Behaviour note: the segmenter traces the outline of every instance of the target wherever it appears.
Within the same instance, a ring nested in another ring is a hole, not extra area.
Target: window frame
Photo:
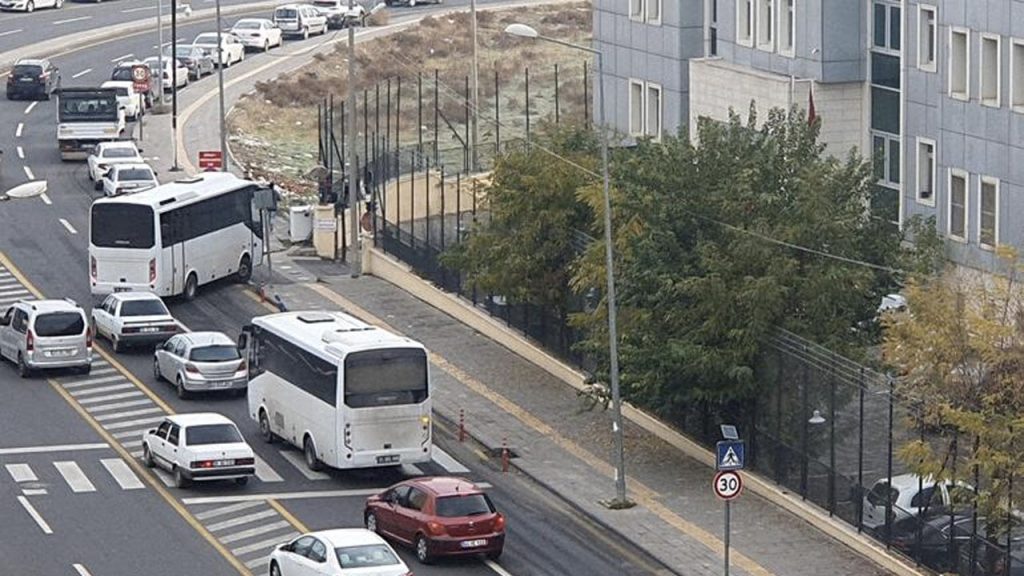
[[[754,46],[756,33],[756,9],[755,0],[736,0],[736,43],[739,45],[752,48]],[[745,29],[743,24],[748,23],[749,33],[741,37],[741,30]],[[743,15],[744,11],[746,14],[745,20]]]
[[[664,101],[664,92],[661,84],[650,82],[646,82],[644,88],[644,102],[643,111],[644,129],[643,136],[650,137],[656,142],[660,142],[662,137]],[[656,132],[652,133],[649,103],[649,97],[652,90],[658,92],[658,108],[656,112],[658,128]]]
[[[948,173],[948,191],[946,204],[947,212],[946,216],[947,224],[946,229],[947,237],[954,241],[965,244],[968,242],[969,234],[969,210],[970,188],[970,175],[967,171],[957,168],[949,168]],[[963,236],[957,236],[952,233],[953,182],[953,178],[961,178],[964,182],[964,197]]]
[[[999,221],[999,203],[1001,192],[1001,179],[989,176],[980,176],[978,182],[978,200],[979,204],[978,215],[978,241],[979,245],[983,250],[994,251],[999,243],[999,234],[1000,230]],[[992,244],[985,243],[982,239],[983,223],[984,201],[983,189],[986,184],[994,186],[995,191],[994,200],[993,217]]]
[[[629,0],[628,11],[628,16],[630,21],[655,25],[661,25],[663,12],[663,0]],[[652,17],[653,7],[657,8],[657,15]]]
[[[663,0],[645,0],[644,10],[643,15],[646,23],[652,25],[661,25],[663,16]],[[657,16],[652,18],[651,14],[651,6],[657,6]]]
[[[766,52],[774,52],[776,47],[777,5],[776,0],[756,0],[753,31],[754,29],[755,42],[757,49]],[[765,34],[768,38],[762,38]]]
[[[891,188],[897,188],[902,189],[902,182],[904,181],[903,158],[901,147],[902,145],[902,136],[893,134],[879,130],[870,130],[872,153],[872,162],[876,162],[874,140],[881,137],[884,141],[883,148],[883,168],[880,177],[876,178],[876,183]],[[898,163],[900,169],[899,180],[893,180],[891,168],[892,152],[894,146],[900,155]]]
[[[1002,51],[1001,35],[989,33],[981,33],[979,41],[979,100],[982,106],[997,108],[1001,108],[1002,73],[1001,75]],[[987,62],[985,58],[985,42],[994,40],[996,49],[995,64],[995,98],[985,98],[985,85]]]
[[[869,49],[896,56],[901,56],[905,38],[904,40],[902,33],[902,29],[898,29],[899,39],[899,48],[893,48],[892,10],[901,10],[901,5],[882,0],[874,0],[871,5],[870,23],[871,33],[869,45]],[[883,33],[884,41],[883,45],[879,45],[875,43],[875,36],[877,31],[875,25],[875,11],[877,6],[884,6],[885,16],[885,28]],[[902,11],[900,21],[902,22]]]
[[[937,144],[935,140],[927,138],[916,137],[915,159],[915,198],[918,203],[932,207],[935,207],[936,190],[937,186]],[[924,198],[921,193],[922,189],[921,184],[921,174],[922,146],[931,146],[931,180],[932,186],[930,198]]]
[[[790,57],[795,56],[795,46],[797,35],[797,0],[778,0],[777,11],[777,20],[776,43],[779,54]],[[786,44],[782,41],[786,38]],[[792,20],[789,19],[792,14]]]
[[[971,97],[971,30],[967,28],[950,26],[949,35],[948,62],[948,88],[947,93],[950,98],[966,102],[970,101]],[[965,36],[965,51],[964,91],[960,92],[954,90],[953,81],[953,68],[954,64],[953,49],[954,44],[953,39],[956,34],[961,34]]]
[[[629,20],[637,22],[642,22],[645,20],[646,8],[646,0],[629,0],[628,11]]]
[[[928,4],[918,4],[917,33],[918,37],[917,48],[917,68],[923,71],[933,73],[937,73],[938,51],[938,7]],[[929,34],[932,48],[932,57],[930,61],[924,61],[921,54],[926,51],[922,49],[926,40],[925,31],[921,28],[924,21],[923,16],[925,12],[930,12],[932,17],[932,29]]]
[[[1024,113],[1024,38],[1010,37],[1009,40],[1010,47],[1009,62],[1010,80],[1009,93],[1009,105],[1012,110],[1019,113]],[[1022,61],[1018,62],[1017,48],[1020,48],[1019,58]],[[1020,96],[1019,100],[1015,98],[1016,92],[1020,92]],[[1016,67],[1020,67],[1019,74],[1017,72]]]
[[[642,137],[645,132],[645,104],[646,86],[644,81],[629,77],[628,82],[627,100],[628,104],[628,128],[630,137]],[[637,85],[640,89],[639,110],[639,127],[634,125],[634,89]]]

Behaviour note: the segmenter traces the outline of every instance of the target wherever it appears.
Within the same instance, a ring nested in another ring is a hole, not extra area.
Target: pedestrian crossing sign
[[[739,470],[744,468],[745,452],[743,440],[728,440],[726,441],[719,441],[716,446],[716,452],[717,456],[716,461],[717,469],[721,471],[732,470]]]

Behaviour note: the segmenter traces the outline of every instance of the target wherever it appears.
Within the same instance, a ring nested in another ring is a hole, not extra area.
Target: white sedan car
[[[128,193],[139,192],[159,185],[154,171],[148,164],[138,163],[125,163],[123,164],[115,164],[110,167],[101,179],[101,185],[105,196],[110,197]]]
[[[245,47],[241,40],[233,34],[229,33],[221,33],[221,51],[219,60],[217,54],[217,48],[218,44],[217,39],[218,34],[215,32],[208,32],[197,35],[192,44],[209,51],[213,58],[216,65],[223,65],[229,68],[233,63],[244,61],[245,51]]]
[[[130,81],[122,81],[110,80],[102,83],[100,88],[114,88],[117,92],[117,98],[118,104],[124,111],[126,118],[133,120],[137,119],[141,107],[143,103],[139,94],[134,89],[134,83]]]
[[[92,314],[93,332],[96,338],[105,337],[110,341],[114,352],[120,352],[126,344],[153,344],[162,343],[180,331],[180,326],[170,313],[159,296],[148,292],[116,292],[107,296],[99,307],[93,309]]]
[[[256,18],[243,18],[235,23],[230,32],[240,40],[244,47],[267,51],[272,47],[280,47],[282,43],[282,31],[270,19]]]
[[[156,380],[165,380],[175,385],[178,397],[183,399],[188,397],[193,391],[209,391],[230,390],[244,395],[248,384],[247,364],[240,354],[235,342],[223,333],[217,332],[189,332],[172,337],[155,351],[153,369]]]
[[[412,572],[385,540],[371,531],[360,528],[326,530],[304,534],[290,542],[277,547],[270,555],[270,576],[346,576],[350,575],[397,576],[411,576]]]
[[[9,10],[16,10],[28,12],[32,12],[37,8],[50,7],[56,9],[62,8],[63,0],[0,0],[0,10],[8,11]]]
[[[189,71],[186,65],[179,59],[163,58],[163,70],[161,83],[165,92],[172,91],[172,82],[176,80],[174,87],[183,88],[189,84]],[[151,70],[151,74],[155,77],[159,70],[160,58],[153,56],[145,59],[144,62]],[[172,62],[177,65],[176,71],[172,66]]]
[[[176,487],[183,488],[189,486],[193,481],[232,480],[243,486],[255,472],[255,455],[250,446],[245,442],[236,425],[223,415],[211,413],[168,415],[157,428],[146,431],[142,436],[143,463],[148,467],[160,466],[173,474]]]
[[[110,141],[100,143],[95,146],[92,152],[87,158],[87,164],[89,180],[93,182],[96,190],[102,190],[102,177],[111,166],[122,163],[145,163],[140,151],[132,141]]]

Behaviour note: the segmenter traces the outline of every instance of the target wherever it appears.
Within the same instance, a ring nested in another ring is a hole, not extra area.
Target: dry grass
[[[591,10],[589,2],[579,3],[509,11],[479,11],[481,133],[485,143],[499,129],[494,120],[494,105],[500,105],[501,141],[522,136],[525,131],[525,80],[528,67],[530,80],[530,119],[535,124],[554,114],[554,66],[559,65],[560,118],[582,121],[584,92],[582,77],[585,58],[569,48],[517,38],[502,33],[507,24],[518,22],[534,26],[543,35],[589,45],[591,34]],[[357,53],[358,95],[361,119],[364,90],[368,96],[371,131],[377,107],[376,90],[381,87],[381,115],[391,115],[392,131],[396,119],[401,127],[400,143],[414,143],[420,136],[417,80],[422,84],[422,124],[425,140],[433,140],[434,78],[437,73],[437,108],[459,134],[463,134],[466,112],[465,90],[472,51],[468,12],[424,19],[416,27],[359,45]],[[337,107],[344,101],[347,88],[346,48],[341,45],[332,53],[318,58],[302,69],[270,81],[258,83],[256,93],[242,99],[229,119],[234,154],[258,173],[278,177],[298,177],[315,163],[317,151],[317,105],[333,93]],[[440,148],[458,146],[458,141],[442,120],[437,134]],[[392,108],[387,110],[386,93],[390,80]],[[397,90],[401,78],[401,107],[398,111]]]

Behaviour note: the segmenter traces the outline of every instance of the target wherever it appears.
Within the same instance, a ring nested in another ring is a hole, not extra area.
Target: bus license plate
[[[127,292],[131,291],[131,287],[121,286],[117,286],[113,289],[115,293],[118,292]]]
[[[376,456],[376,464],[390,464],[399,463],[400,459],[400,455],[386,455],[382,456]]]
[[[461,542],[461,547],[466,548],[472,548],[484,546],[488,543],[486,539],[477,539],[475,540],[470,540]]]

